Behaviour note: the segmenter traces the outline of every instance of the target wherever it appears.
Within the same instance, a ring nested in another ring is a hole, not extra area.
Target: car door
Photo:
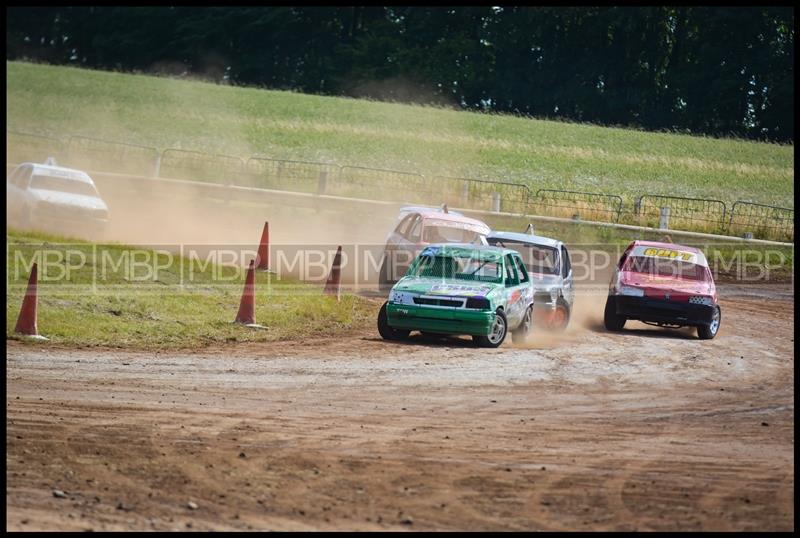
[[[521,255],[512,255],[515,261],[517,270],[519,276],[520,284],[522,292],[521,296],[521,300],[523,304],[522,308],[523,316],[526,307],[533,303],[534,291],[532,280],[522,259]]]
[[[573,274],[570,257],[566,246],[562,244],[561,247],[561,261],[562,293],[565,299],[571,308],[573,304],[575,292]]]
[[[521,282],[513,254],[507,254],[504,258],[506,302],[505,312],[508,323],[508,328],[512,330],[517,327],[522,319],[526,307],[523,286]]]

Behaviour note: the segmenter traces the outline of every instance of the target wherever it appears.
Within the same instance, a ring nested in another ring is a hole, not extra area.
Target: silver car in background
[[[32,163],[28,162],[18,165],[7,178],[7,224],[24,229],[34,229],[72,235],[86,235],[92,238],[103,238],[109,221],[109,210],[90,176],[84,172],[55,165],[49,158],[47,164]]]
[[[534,322],[538,325],[553,330],[564,330],[568,326],[574,302],[574,289],[573,274],[569,253],[564,243],[558,240],[529,233],[504,232],[492,231],[486,238],[488,244],[513,249],[520,253],[533,282],[534,292]]]

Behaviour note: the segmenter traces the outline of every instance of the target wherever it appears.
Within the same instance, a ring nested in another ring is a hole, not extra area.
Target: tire
[[[402,340],[408,338],[411,330],[396,329],[391,327],[388,323],[388,318],[386,310],[388,302],[385,302],[382,306],[379,313],[377,324],[379,333],[384,340]]]
[[[713,318],[710,325],[703,325],[697,326],[697,331],[699,339],[704,340],[709,340],[714,338],[718,332],[721,321],[721,310],[719,306],[716,306]]]
[[[552,331],[557,332],[561,332],[565,331],[569,323],[571,314],[571,310],[567,302],[562,297],[558,299],[556,310],[557,313],[555,319],[548,328]]]
[[[502,309],[497,309],[496,314],[495,321],[492,327],[492,332],[487,336],[473,336],[473,341],[481,347],[496,348],[500,346],[505,339],[508,332],[508,325],[506,316]]]
[[[612,331],[621,331],[627,321],[624,316],[617,315],[616,310],[616,301],[612,296],[608,296],[604,312],[604,324],[607,330]]]
[[[533,307],[531,304],[527,309],[520,326],[512,332],[512,342],[516,344],[524,344],[529,338],[533,322]]]

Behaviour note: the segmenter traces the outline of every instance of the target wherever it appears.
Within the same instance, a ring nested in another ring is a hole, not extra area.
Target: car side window
[[[511,287],[519,285],[519,279],[515,265],[514,257],[508,253],[505,258],[506,280],[506,287]]]
[[[562,276],[566,278],[568,276],[571,269],[571,264],[568,252],[565,246],[562,245],[561,249],[562,253]]]
[[[407,232],[409,223],[415,215],[411,214],[403,218],[394,231],[405,238]]]
[[[22,189],[25,189],[27,184],[27,175],[28,167],[23,165],[17,168],[13,173],[10,179],[11,183],[16,186]]]
[[[422,220],[417,214],[415,221],[411,226],[409,234],[408,235],[408,239],[413,242],[419,242],[421,236]]]
[[[632,249],[633,248],[629,247],[624,252],[620,258],[620,259],[617,266],[618,269],[621,269],[628,258],[629,255]]]
[[[529,281],[529,277],[526,269],[520,257],[516,256],[511,256],[515,262],[516,269],[519,275],[519,279],[520,283],[525,283]]]

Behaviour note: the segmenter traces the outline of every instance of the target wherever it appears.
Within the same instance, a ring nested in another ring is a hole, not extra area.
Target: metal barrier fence
[[[427,177],[414,172],[327,163],[276,159],[254,155],[246,161],[240,157],[173,148],[162,150],[152,147],[80,136],[71,136],[66,140],[53,136],[7,129],[7,162],[42,162],[53,156],[59,164],[98,171],[212,182],[253,187],[423,204],[446,204],[456,207],[504,212],[569,217],[577,215],[582,219],[618,223],[623,215],[625,222],[658,228],[664,210],[667,214],[670,229],[698,231],[736,235],[752,234],[753,238],[794,241],[794,209],[736,200],[728,214],[725,203],[719,200],[645,194],[634,200],[633,211],[623,212],[623,199],[618,195],[539,188],[534,196],[527,185],[483,179],[440,176]]]
[[[674,229],[693,230],[711,233],[724,233],[726,224],[726,206],[724,202],[718,200],[697,198],[691,198],[661,195],[646,195],[639,196],[635,204],[635,212],[640,225],[658,227],[662,214],[662,208],[666,208],[668,212],[667,218],[669,223],[669,227]]]
[[[429,203],[446,203],[450,206],[499,212],[526,213],[531,192],[527,185],[481,179],[443,176],[433,176],[432,183],[437,186],[438,197],[429,198]]]
[[[157,148],[133,144],[114,142],[83,136],[70,136],[67,147],[67,155],[64,160],[66,165],[76,168],[103,170],[147,176],[156,176],[160,153]]]
[[[731,208],[727,230],[729,234],[741,235],[745,233],[751,233],[754,237],[784,241],[793,241],[794,233],[794,209],[742,201],[736,201]]]
[[[538,214],[570,218],[576,217],[586,220],[591,220],[618,223],[621,214],[623,201],[620,196],[600,193],[547,189],[539,189],[530,203],[532,214]]]
[[[64,143],[58,138],[46,135],[17,131],[7,130],[7,157],[13,155],[17,162],[43,162],[49,157],[53,157],[57,160],[63,160],[66,154],[66,148]]]
[[[328,193],[344,196],[362,197],[380,200],[395,201],[399,200],[412,203],[431,203],[430,201],[436,194],[436,189],[426,179],[422,174],[396,170],[354,166],[342,166],[333,191]]]
[[[219,182],[230,184],[236,184],[243,174],[245,166],[244,160],[240,157],[217,154],[208,154],[197,151],[172,148],[162,151],[158,173],[159,177],[165,177],[198,181]]]
[[[251,157],[246,164],[246,178],[235,184],[253,187],[322,194],[330,191],[329,187],[338,177],[340,168],[338,165],[315,162],[273,159],[265,157]]]

